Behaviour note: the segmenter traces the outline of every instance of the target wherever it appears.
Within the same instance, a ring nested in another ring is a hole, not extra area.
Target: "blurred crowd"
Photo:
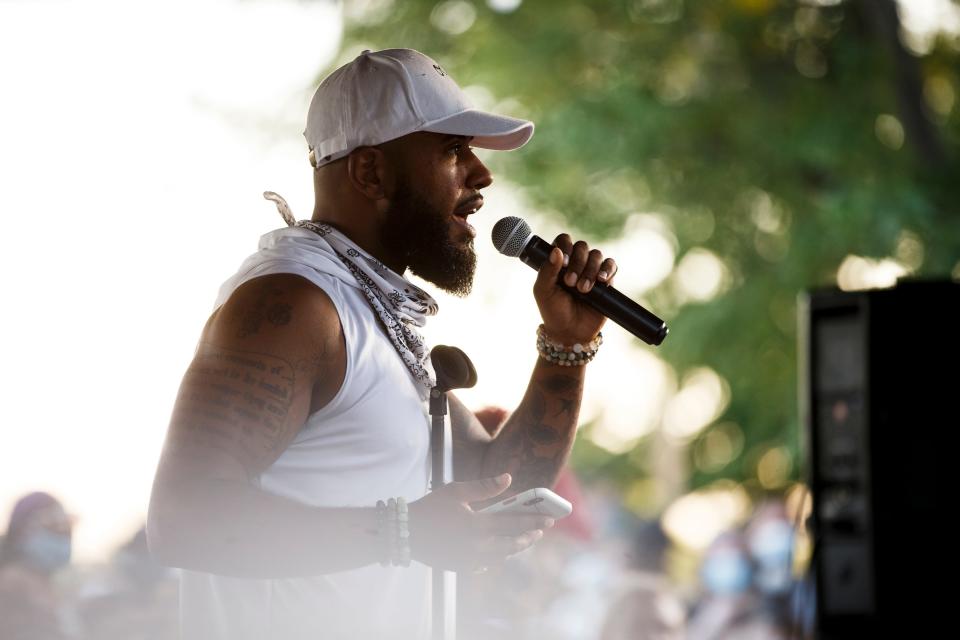
[[[112,553],[109,563],[88,566],[72,563],[72,535],[74,519],[59,501],[48,493],[34,492],[19,499],[12,510],[5,534],[0,541],[0,640],[175,640],[178,636],[178,587],[176,574],[153,561],[147,549],[145,532],[143,528]]]
[[[572,475],[562,479],[556,491],[579,506],[579,515],[563,520],[534,548],[488,574],[461,576],[461,597],[458,602],[462,640],[553,638],[559,640],[799,640],[813,638],[813,593],[794,561],[795,529],[782,500],[772,498],[759,503],[748,520],[720,533],[703,552],[695,555],[695,570],[691,577],[676,569],[676,555],[690,554],[670,540],[658,519],[639,519],[623,508],[615,493],[592,488],[569,493],[576,480]]]
[[[760,501],[747,521],[721,533],[697,559],[693,580],[678,578],[669,559],[677,550],[658,520],[640,520],[623,507],[615,491],[581,484],[570,470],[565,470],[555,490],[576,505],[574,515],[560,521],[536,547],[480,574],[459,575],[457,614],[460,640],[550,638],[561,640],[787,640],[810,637],[811,596],[804,599],[803,584],[795,575],[793,555],[795,529],[781,500]],[[160,566],[151,559],[142,529],[112,553],[108,563],[91,566],[71,564],[71,538],[74,521],[61,503],[48,493],[36,492],[23,497],[14,505],[0,548],[0,638],[7,640],[164,640],[178,638],[176,572]]]

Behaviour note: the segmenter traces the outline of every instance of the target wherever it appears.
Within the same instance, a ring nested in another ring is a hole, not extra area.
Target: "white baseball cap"
[[[522,146],[533,136],[534,126],[532,122],[477,110],[462,90],[436,62],[419,52],[411,49],[389,49],[375,52],[367,50],[352,61],[340,67],[322,81],[310,104],[304,134],[318,167],[345,156],[358,146],[373,146],[419,131],[472,136],[471,146],[499,150],[512,150]]]

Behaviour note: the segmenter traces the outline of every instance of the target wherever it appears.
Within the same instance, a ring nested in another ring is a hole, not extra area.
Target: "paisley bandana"
[[[364,252],[339,231],[327,224],[305,220],[297,221],[285,200],[277,194],[268,191],[263,194],[265,198],[274,202],[280,214],[288,225],[313,231],[325,241],[330,249],[351,273],[357,281],[369,304],[381,323],[397,352],[415,379],[429,390],[436,384],[429,361],[429,350],[416,328],[425,326],[427,316],[437,315],[438,307],[436,301],[428,294],[388,268],[380,261]]]

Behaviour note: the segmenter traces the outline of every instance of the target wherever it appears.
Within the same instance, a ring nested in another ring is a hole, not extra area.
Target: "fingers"
[[[554,519],[544,516],[524,514],[482,514],[478,517],[483,519],[483,527],[490,535],[503,536],[516,536],[534,530],[543,530],[551,528],[554,524]]]
[[[554,241],[554,245],[562,250],[564,254],[564,265],[566,269],[563,280],[564,284],[569,287],[576,287],[581,293],[588,293],[598,282],[609,284],[617,270],[617,263],[611,258],[604,258],[602,252],[596,249],[590,249],[588,244],[582,240],[574,243],[568,234],[560,234]],[[551,255],[551,265],[553,259]]]
[[[484,543],[480,552],[481,563],[486,565],[495,564],[505,558],[516,554],[530,547],[543,537],[543,531],[538,529],[515,536],[496,536],[491,538]]]
[[[618,270],[618,266],[614,259],[610,258],[605,258],[601,264],[597,276],[597,281],[608,285],[612,284],[612,281]]]
[[[500,494],[510,486],[512,479],[509,473],[505,473],[498,476],[471,481],[454,482],[447,485],[444,489],[448,487],[457,497],[460,502],[473,502],[483,500],[494,497]]]
[[[563,266],[564,254],[560,248],[554,248],[550,253],[548,262],[544,263],[539,270],[534,287],[534,291],[548,292],[555,284]]]

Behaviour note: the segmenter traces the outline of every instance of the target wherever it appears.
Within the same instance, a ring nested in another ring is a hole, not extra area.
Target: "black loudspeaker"
[[[960,416],[960,282],[906,281],[890,289],[855,292],[817,291],[804,295],[800,307],[800,381],[808,480],[814,504],[809,524],[814,545],[811,568],[815,582],[817,639],[887,637],[934,637],[953,626],[945,594],[952,592],[954,542],[946,535],[953,527],[956,499],[948,499],[946,469],[960,468],[960,462],[952,445]]]

